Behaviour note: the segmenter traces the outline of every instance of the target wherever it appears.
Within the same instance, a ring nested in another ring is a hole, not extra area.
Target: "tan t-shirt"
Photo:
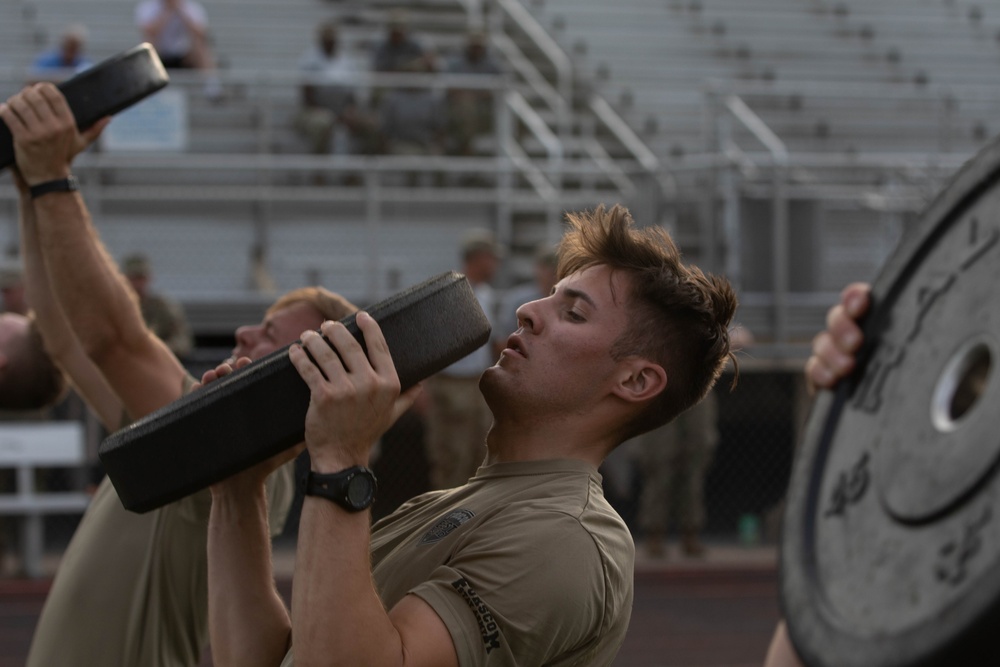
[[[104,478],[63,556],[38,622],[26,663],[28,667],[190,667],[197,665],[207,641],[207,529],[211,500],[208,489],[143,515],[125,510],[108,478]],[[294,494],[294,462],[289,462],[267,480],[271,533],[280,533]]]
[[[603,496],[600,476],[592,466],[577,460],[503,463],[481,468],[466,486],[419,496],[374,526],[372,540],[373,576],[384,605],[389,609],[410,592],[428,602],[448,627],[462,667],[610,665],[624,639],[630,616],[633,592],[634,545],[626,526]],[[293,665],[290,651],[281,667]]]

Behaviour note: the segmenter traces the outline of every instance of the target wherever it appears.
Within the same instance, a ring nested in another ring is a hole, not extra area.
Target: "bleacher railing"
[[[172,202],[257,203],[254,221],[266,254],[271,206],[281,203],[349,202],[360,205],[371,228],[378,228],[386,204],[411,202],[441,205],[485,204],[494,207],[497,233],[504,245],[528,248],[540,240],[557,238],[562,210],[623,201],[641,219],[666,223],[703,266],[728,274],[741,290],[741,317],[767,345],[757,347],[758,358],[800,358],[810,337],[822,324],[822,313],[836,299],[837,272],[802,286],[791,276],[789,263],[800,250],[790,240],[803,222],[789,211],[794,202],[811,201],[822,207],[854,208],[880,230],[878,251],[867,254],[858,279],[869,279],[908,222],[970,154],[958,153],[807,153],[782,150],[782,140],[740,96],[728,92],[705,106],[717,133],[704,152],[666,160],[653,154],[605,100],[591,99],[592,114],[615,140],[613,147],[600,141],[593,126],[565,141],[526,99],[525,92],[506,77],[359,74],[342,82],[366,91],[416,85],[442,91],[452,87],[487,90],[494,96],[495,131],[482,139],[479,156],[311,155],[296,146],[289,120],[297,107],[299,86],[311,80],[288,72],[226,71],[218,75],[227,97],[215,103],[202,99],[204,79],[190,73],[174,74],[172,86],[186,91],[193,115],[236,109],[255,120],[244,130],[250,150],[237,153],[186,151],[92,151],[80,156],[77,165],[90,205],[98,212],[104,202],[149,202],[161,209]],[[748,201],[770,202],[771,230],[767,258],[748,254]],[[387,295],[377,279],[385,270],[376,244],[363,252],[369,292],[358,297],[373,300]],[[15,221],[15,194],[9,179],[0,177],[0,216]],[[515,220],[528,211],[545,221],[528,234],[515,230]],[[710,221],[688,229],[674,214],[687,206],[699,210],[698,220]],[[9,95],[26,79],[24,72],[5,72],[0,84]],[[441,175],[433,186],[409,184],[401,175],[411,173]],[[317,172],[331,177],[332,184],[315,184],[310,177]],[[766,264],[767,279],[754,278],[755,264]],[[339,175],[357,175],[352,184],[340,183]],[[840,260],[817,256],[816,263],[830,264]],[[181,177],[196,172],[196,183]]]

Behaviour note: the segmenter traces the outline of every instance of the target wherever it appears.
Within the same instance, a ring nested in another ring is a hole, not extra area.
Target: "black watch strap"
[[[303,480],[303,494],[325,498],[336,503],[345,509],[352,512],[358,512],[370,507],[374,500],[377,487],[375,475],[369,468],[362,466],[355,466],[336,473],[325,474],[309,471]]]
[[[48,181],[34,185],[29,188],[30,195],[33,199],[49,193],[58,192],[71,192],[80,190],[78,180],[72,175],[65,178]]]

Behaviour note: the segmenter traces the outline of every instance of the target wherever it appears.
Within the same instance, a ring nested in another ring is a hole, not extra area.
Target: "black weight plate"
[[[80,129],[86,129],[105,116],[113,115],[166,86],[169,80],[168,75],[151,44],[144,43],[109,58],[57,85],[63,93]],[[12,136],[8,127],[0,120],[0,170],[14,163],[15,156]]]
[[[833,392],[822,392],[813,405],[790,485],[781,550],[781,602],[793,643],[806,664],[818,667],[911,667],[927,665],[1000,665],[1000,644],[993,635],[1000,622],[1000,484],[1000,434],[996,428],[1000,397],[1000,143],[995,141],[968,163],[925,211],[890,258],[872,287],[873,307],[864,324],[866,341],[856,373]]]
[[[304,423],[310,392],[287,356],[288,345],[243,368],[152,413],[106,438],[99,448],[99,456],[125,508],[137,512],[149,511],[199,490],[284,450],[304,440]],[[452,271],[426,281],[366,309],[380,325],[404,390],[481,347],[490,337],[490,325],[464,275]],[[353,314],[342,321],[355,338],[364,344]]]

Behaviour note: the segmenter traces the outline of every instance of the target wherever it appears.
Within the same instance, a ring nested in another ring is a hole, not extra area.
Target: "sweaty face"
[[[230,361],[246,356],[253,360],[259,359],[298,340],[302,333],[307,330],[318,330],[324,319],[312,305],[303,302],[293,304],[267,315],[260,324],[239,327],[236,332],[236,346],[233,351]]]
[[[603,265],[598,265],[573,274],[556,284],[550,296],[522,305],[517,312],[520,329],[511,336],[496,365],[484,373],[480,386],[494,410],[502,404],[517,406],[517,410],[538,411],[586,411],[614,384],[620,365],[611,356],[612,346],[625,329],[628,317],[625,302],[628,292],[628,277]]]

